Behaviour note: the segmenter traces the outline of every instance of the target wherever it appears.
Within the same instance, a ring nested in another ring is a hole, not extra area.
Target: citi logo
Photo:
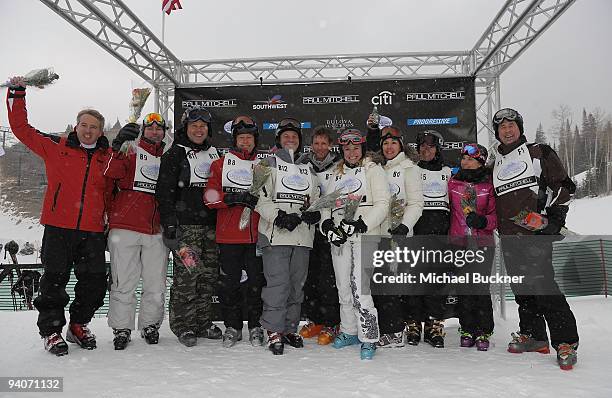
[[[374,105],[391,105],[393,102],[393,98],[396,94],[389,91],[382,91],[377,95],[372,97],[371,102]]]

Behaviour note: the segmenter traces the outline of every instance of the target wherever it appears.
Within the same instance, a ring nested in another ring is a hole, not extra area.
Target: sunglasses
[[[507,107],[496,112],[494,116],[493,117],[493,122],[496,124],[501,124],[504,119],[511,121],[515,121],[517,119],[521,118],[520,114],[516,111]]]
[[[211,115],[207,110],[203,109],[194,109],[187,111],[186,119],[185,121],[190,123],[195,122],[200,120],[206,122],[206,123],[210,123],[212,119]]]
[[[362,136],[360,132],[356,130],[347,130],[339,136],[338,141],[339,145],[344,145],[353,144],[357,145],[362,144],[366,142],[366,137]]]
[[[158,113],[148,113],[143,119],[143,126],[145,127],[149,127],[155,123],[159,126],[164,128],[166,127],[166,123],[162,115]]]
[[[232,133],[236,134],[245,133],[254,133],[258,131],[258,129],[257,125],[251,122],[251,123],[246,122],[243,120],[241,120],[237,122],[232,124],[231,129]]]

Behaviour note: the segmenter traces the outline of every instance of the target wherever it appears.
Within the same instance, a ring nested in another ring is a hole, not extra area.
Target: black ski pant
[[[242,270],[246,271],[247,279],[244,283],[246,290],[246,309],[249,329],[261,326],[259,321],[262,311],[261,291],[265,282],[261,257],[256,257],[256,244],[219,244],[219,251],[221,267],[220,278],[220,302],[225,326],[234,328],[241,331],[243,327],[243,306],[244,298],[241,287]]]
[[[64,308],[68,303],[70,298],[65,290],[73,267],[77,282],[74,289],[75,297],[69,309],[70,315],[70,322],[84,324],[90,322],[96,310],[103,305],[107,287],[107,273],[105,261],[105,250],[106,242],[104,233],[91,232],[60,228],[47,225],[44,231],[41,252],[41,260],[44,267],[44,273],[40,281],[39,296],[35,298],[34,304],[39,312],[37,325],[41,336],[47,336],[53,333],[61,333],[63,327],[66,323]]]
[[[400,332],[404,330],[405,326],[403,311],[404,304],[402,296],[394,295],[378,295],[373,296],[374,304],[378,312],[378,317],[380,334],[388,334]]]
[[[304,301],[302,304],[302,316],[314,323],[330,327],[340,324],[339,303],[338,293],[331,254],[330,244],[324,236],[317,230],[314,237],[313,248],[310,253],[308,270],[308,274],[304,288]]]
[[[502,236],[502,246],[505,267],[510,276],[525,276],[523,283],[510,284],[518,307],[520,333],[533,336],[537,340],[548,340],[546,328],[547,323],[550,331],[550,338],[552,346],[556,349],[560,343],[574,344],[579,341],[575,318],[564,295],[560,290],[554,278],[554,270],[552,264],[552,245],[554,241],[562,239],[558,236]]]

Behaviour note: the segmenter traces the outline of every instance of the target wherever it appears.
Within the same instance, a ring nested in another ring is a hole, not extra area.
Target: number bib
[[[391,169],[386,170],[387,180],[391,196],[396,195],[399,200],[406,201],[405,185],[403,173],[404,173],[404,169],[399,165]]]
[[[158,178],[161,158],[150,154],[138,145],[136,148],[136,162],[133,186],[133,190],[153,194],[155,193],[156,183]]]
[[[493,174],[493,183],[496,195],[500,196],[513,191],[527,187],[537,187],[538,183],[534,170],[533,162],[526,144],[523,144],[505,156],[496,151],[495,160]]]
[[[311,173],[309,165],[298,165],[286,162],[276,156],[276,180],[274,201],[278,203],[287,203],[302,204],[306,203],[309,199],[311,187]]]
[[[335,212],[344,209],[343,199],[344,199],[349,195],[362,196],[360,207],[366,205],[367,199],[366,192],[367,194],[367,182],[365,170],[363,167],[357,167],[352,169],[348,168],[344,168],[345,174],[334,174],[333,181],[330,185],[335,190],[339,190],[342,194],[339,200],[336,201],[336,205],[332,212]]]
[[[451,173],[450,168],[444,166],[442,170],[434,171],[423,169],[421,171],[424,202],[424,210],[443,210],[450,211],[448,191],[448,183]]]
[[[187,158],[189,162],[191,171],[189,185],[191,187],[206,187],[207,182],[210,175],[210,169],[212,162],[220,158],[219,157],[216,148],[211,147],[206,151],[194,151],[188,147],[184,147],[186,152]]]
[[[326,194],[330,192],[329,188],[331,184],[333,173],[331,170],[327,170],[327,171],[316,173],[316,176],[319,184],[320,192],[321,196]]]
[[[231,153],[226,153],[224,160],[222,174],[222,189],[224,193],[239,192],[245,191],[251,186],[253,178],[253,169],[255,161],[241,159],[237,156]]]

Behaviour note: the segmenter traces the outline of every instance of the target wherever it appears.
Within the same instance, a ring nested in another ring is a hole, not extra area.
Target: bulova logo
[[[265,101],[254,101],[256,102],[252,107],[253,110],[260,110],[281,109],[286,109],[288,105],[285,101],[283,101],[281,95],[274,95],[273,97]]]
[[[391,105],[393,102],[393,98],[395,95],[395,93],[388,91],[384,90],[386,91],[382,91],[377,95],[373,96],[371,99],[371,103],[374,105]]]
[[[406,93],[406,101],[431,101],[454,100],[465,100],[465,91],[461,90],[459,91],[430,92]]]
[[[356,103],[360,102],[359,95],[331,95],[327,96],[323,96],[303,97],[303,105],[316,105],[337,104],[341,104]]]
[[[335,129],[351,128],[355,126],[353,122],[349,119],[344,119],[342,115],[338,118],[335,114],[333,118],[334,119],[327,119],[325,123],[326,128]]]
[[[207,108],[220,108],[237,107],[237,99],[203,99],[201,100],[188,100],[182,101],[182,108],[184,109],[196,106],[199,106]]]

